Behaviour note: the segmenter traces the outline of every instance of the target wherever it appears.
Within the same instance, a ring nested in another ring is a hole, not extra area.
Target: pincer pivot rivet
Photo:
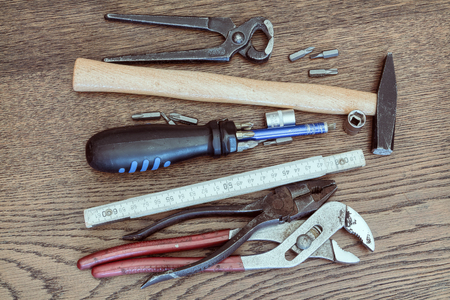
[[[235,34],[234,32],[232,39],[234,43],[238,44],[238,45],[243,43],[245,39],[245,38],[244,34],[240,32],[236,32]]]

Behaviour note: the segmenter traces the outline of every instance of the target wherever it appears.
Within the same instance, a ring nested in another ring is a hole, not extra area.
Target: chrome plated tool
[[[159,120],[161,117],[161,113],[159,112],[149,112],[147,113],[143,113],[133,114],[132,117],[133,120]]]
[[[332,49],[334,50],[330,50],[324,51],[318,54],[312,55],[311,54],[310,59],[322,58],[326,59],[336,57],[340,54],[339,53],[337,49]]]
[[[77,265],[80,270],[92,269],[92,275],[96,278],[100,278],[142,273],[162,272],[192,263],[202,258],[196,257],[155,257],[135,258],[141,256],[160,254],[218,246],[230,240],[241,228],[233,229],[228,229],[194,235],[171,238],[137,242],[118,246],[96,252],[79,259]],[[281,224],[273,224],[260,229],[251,235],[248,241],[268,241],[280,244],[297,230],[306,220],[295,220]],[[350,264],[359,263],[359,258],[349,252],[342,250],[334,240],[328,239],[308,258],[320,258],[339,263]],[[231,256],[218,264],[204,270],[204,272],[235,271],[243,271],[242,257],[236,256]],[[304,250],[295,245],[290,249],[299,254]],[[304,243],[305,237],[302,238],[301,248]]]
[[[308,48],[300,50],[300,51],[294,53],[289,56],[290,61],[293,62],[303,57],[312,52],[315,48],[316,47],[308,47]]]
[[[331,202],[321,207],[298,228],[285,239],[274,249],[265,253],[255,255],[235,257],[233,262],[236,269],[241,270],[252,270],[282,268],[290,268],[298,265],[310,257],[330,257],[338,253],[336,260],[355,263],[359,261],[352,253],[342,251],[333,240],[329,245],[322,246],[329,242],[332,235],[342,228],[344,228],[350,233],[358,237],[361,241],[369,250],[374,251],[375,247],[374,238],[369,227],[362,217],[355,210],[344,204],[336,202]],[[166,271],[162,274],[154,275],[140,287],[143,288],[162,281],[177,278],[181,276],[192,274],[184,271],[195,269],[196,272],[203,271],[209,267],[213,266],[213,264],[207,267],[199,267],[203,262],[208,261],[208,256],[185,266],[171,270]],[[292,259],[287,259],[286,254],[289,250],[293,250],[297,255]],[[234,236],[232,239],[216,251],[211,256],[227,247],[235,238]],[[224,256],[219,262],[224,261]]]
[[[249,239],[251,235],[259,229],[272,224],[288,222],[302,218],[309,215],[315,211],[327,201],[337,189],[335,182],[331,180],[314,180],[303,182],[295,183],[277,188],[262,199],[248,205],[230,206],[216,206],[195,208],[177,213],[163,219],[141,230],[123,237],[126,240],[141,240],[166,227],[180,222],[189,219],[201,217],[234,215],[249,216],[255,217],[240,230],[227,242],[211,254],[204,258],[191,264],[173,270],[167,271],[162,274],[154,276],[145,283],[142,287],[170,279],[193,274],[204,270],[220,262],[229,256],[238,248]]]
[[[338,73],[338,69],[334,68],[332,69],[321,69],[309,70],[309,77],[322,77],[332,75],[337,75]]]
[[[353,110],[355,111],[350,112],[345,122],[344,123],[344,130],[347,134],[352,135],[352,136],[357,134],[362,128],[365,125],[366,121],[366,116],[363,111],[357,110]]]
[[[188,125],[196,125],[198,124],[198,120],[195,118],[189,117],[176,113],[170,113],[168,118],[175,122],[179,122]]]

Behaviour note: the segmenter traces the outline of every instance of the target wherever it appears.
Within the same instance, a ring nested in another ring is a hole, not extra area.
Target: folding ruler
[[[365,159],[361,149],[325,157],[317,156],[238,174],[156,193],[136,197],[84,210],[85,223],[88,228],[102,224],[129,218],[135,218],[159,213],[213,201],[263,190],[291,183],[320,177],[329,174],[348,170],[365,166]]]

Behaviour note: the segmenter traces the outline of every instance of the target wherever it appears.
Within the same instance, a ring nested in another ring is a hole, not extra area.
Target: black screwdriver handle
[[[163,124],[151,124],[131,126],[109,129],[96,134],[90,138],[86,145],[86,158],[90,166],[97,170],[105,172],[132,173],[138,171],[155,170],[161,167],[167,167],[174,163],[199,156],[207,155],[216,156],[225,155],[237,151],[236,127],[233,121],[212,121],[202,126],[191,126],[179,125],[175,126]]]

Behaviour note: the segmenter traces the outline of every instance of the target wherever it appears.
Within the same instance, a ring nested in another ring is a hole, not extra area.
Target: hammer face
[[[372,151],[373,154],[382,155],[390,155],[393,150],[396,115],[397,99],[397,87],[392,53],[388,53],[386,59],[379,87],[378,91],[377,110],[373,126]]]

